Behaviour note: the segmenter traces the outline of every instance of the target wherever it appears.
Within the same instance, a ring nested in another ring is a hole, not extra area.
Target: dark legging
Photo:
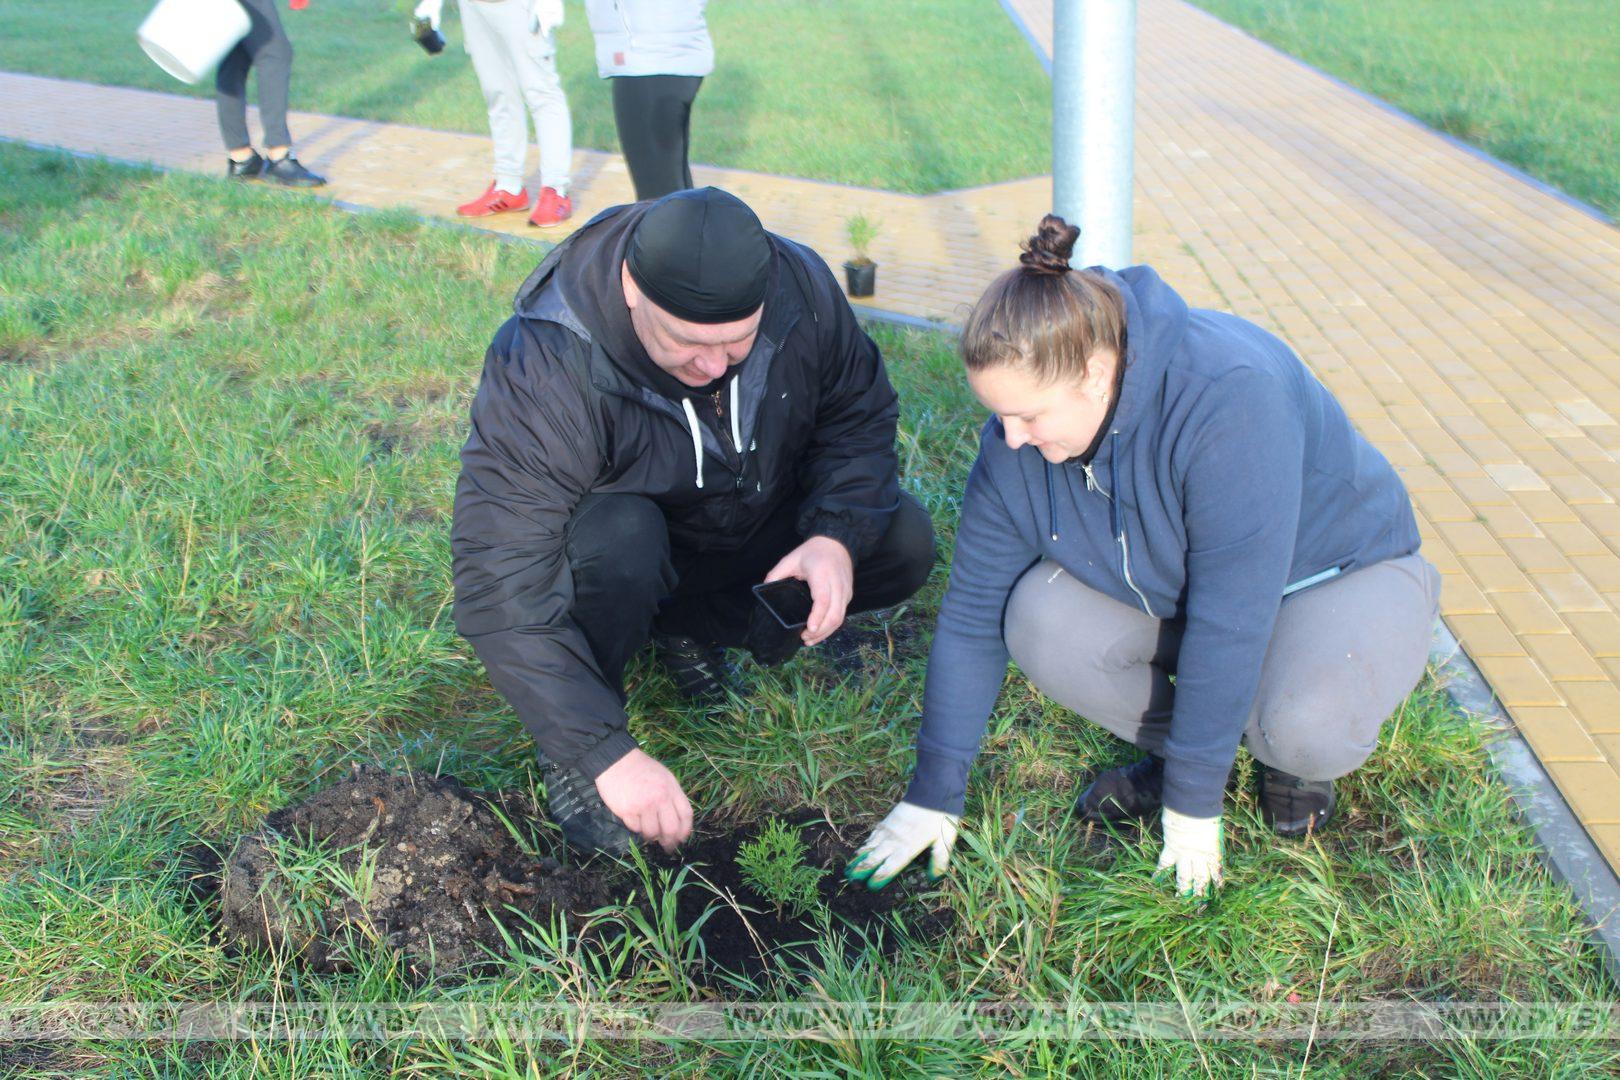
[[[612,80],[615,118],[619,137],[638,201],[655,198],[693,186],[688,156],[691,109],[703,78],[690,75],[615,76]]]
[[[293,49],[276,12],[276,0],[240,0],[252,23],[249,32],[223,59],[216,74],[216,101],[218,120],[225,147],[230,150],[252,145],[247,123],[246,83],[249,67],[257,67],[260,115],[264,128],[265,146],[280,147],[292,144],[287,125],[288,94]]]

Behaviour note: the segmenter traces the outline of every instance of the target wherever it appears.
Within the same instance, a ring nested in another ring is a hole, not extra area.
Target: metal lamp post
[[[1132,262],[1135,49],[1137,0],[1054,0],[1053,83],[1053,211],[1081,228],[1075,264],[1120,268]]]

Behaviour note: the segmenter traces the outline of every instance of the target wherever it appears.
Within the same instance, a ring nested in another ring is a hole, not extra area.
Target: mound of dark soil
[[[577,916],[609,900],[609,892],[595,876],[552,859],[530,857],[490,809],[496,804],[510,820],[525,821],[534,814],[526,799],[505,796],[493,801],[471,792],[453,779],[361,769],[304,802],[269,815],[262,830],[243,838],[225,860],[220,879],[220,927],[227,940],[297,956],[316,969],[329,971],[344,967],[343,943],[350,934],[381,938],[402,953],[415,977],[450,971],[481,960],[502,943],[495,922],[517,923],[507,906],[545,921],[556,909]]]
[[[559,912],[578,931],[589,911],[636,896],[645,911],[654,908],[637,871],[601,858],[581,867],[528,853],[496,815],[496,808],[520,829],[533,822],[536,810],[524,796],[477,794],[452,779],[360,769],[306,801],[271,814],[262,829],[239,840],[216,875],[220,933],[231,946],[263,948],[326,972],[344,969],[348,939],[379,940],[400,951],[412,977],[418,980],[466,971],[502,951],[501,925],[516,934],[525,915],[545,925]],[[827,871],[818,886],[825,912],[798,917],[777,910],[746,883],[737,864],[738,847],[756,836],[761,826],[745,825],[725,833],[699,825],[695,838],[672,856],[650,848],[647,861],[654,869],[692,868],[675,904],[681,929],[697,926],[708,966],[696,975],[716,984],[726,972],[752,977],[818,963],[817,937],[853,956],[867,939],[889,954],[901,941],[890,915],[905,904],[907,933],[930,938],[946,930],[946,916],[912,901],[922,881],[920,873],[905,876],[878,893],[844,881],[840,872],[855,847],[812,811],[784,815],[809,847],[805,862]]]

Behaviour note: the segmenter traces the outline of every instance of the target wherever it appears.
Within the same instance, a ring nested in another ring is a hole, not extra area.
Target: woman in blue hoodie
[[[963,808],[967,777],[1011,657],[1042,693],[1145,750],[1146,759],[1100,775],[1075,804],[1084,819],[1112,823],[1162,816],[1161,870],[1174,866],[1178,891],[1199,896],[1220,882],[1223,791],[1240,741],[1260,764],[1260,809],[1279,834],[1299,836],[1326,824],[1334,809],[1333,779],[1354,770],[1374,751],[1382,723],[1422,677],[1438,608],[1439,573],[1417,553],[1420,542],[1408,494],[1388,461],[1355,431],[1339,403],[1280,339],[1233,315],[1190,307],[1149,268],[1071,270],[1068,262],[1078,230],[1048,215],[1015,267],[992,283],[964,326],[962,349],[971,387],[991,413],[967,485],[951,575],[930,656],[915,772],[903,801],[881,822],[848,868],[849,877],[879,888],[925,850],[937,877],[946,867]]]

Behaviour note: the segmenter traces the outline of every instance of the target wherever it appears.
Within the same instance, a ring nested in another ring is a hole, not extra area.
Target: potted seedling
[[[826,871],[805,863],[807,849],[798,830],[773,817],[756,839],[739,846],[737,862],[743,880],[763,898],[774,905],[779,920],[785,911],[796,919],[820,905],[819,884]]]
[[[846,233],[855,255],[843,264],[846,274],[847,293],[853,297],[867,297],[873,295],[875,288],[876,263],[870,258],[869,249],[879,230],[879,224],[858,212],[846,220]]]

